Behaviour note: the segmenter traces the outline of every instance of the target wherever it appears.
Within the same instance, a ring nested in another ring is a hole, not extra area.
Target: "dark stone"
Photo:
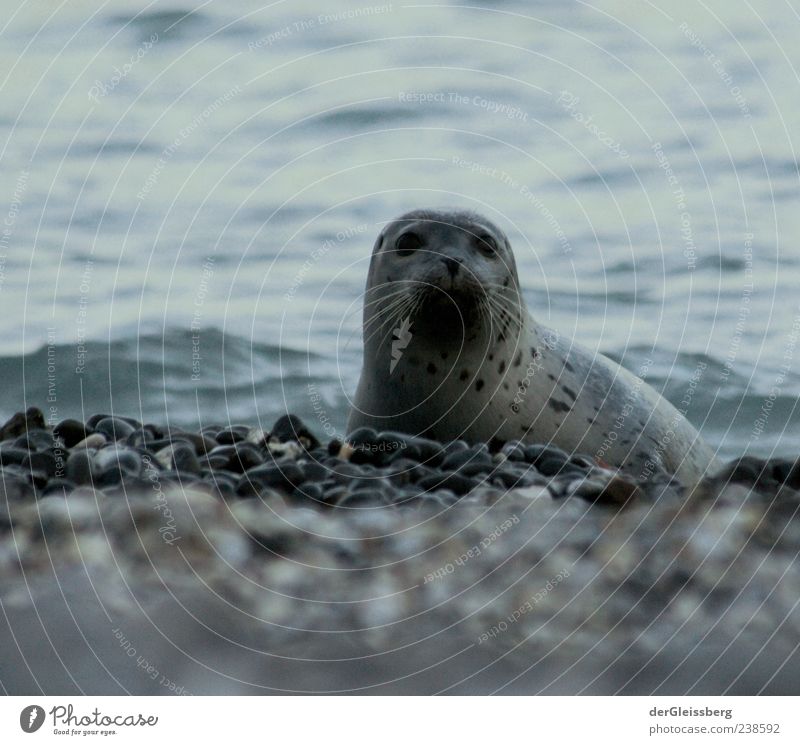
[[[362,491],[350,492],[346,493],[336,503],[336,508],[353,509],[360,509],[380,507],[386,504],[384,496],[380,492],[363,490]]]
[[[354,449],[361,445],[375,445],[377,442],[377,432],[373,429],[369,427],[360,427],[347,436],[347,441]]]
[[[596,463],[589,456],[582,454],[574,454],[569,458],[568,462],[573,465],[585,470],[589,470],[596,467]]]
[[[335,456],[339,455],[342,446],[342,442],[337,439],[332,439],[329,443],[327,449],[328,455]]]
[[[56,476],[57,467],[55,455],[50,451],[44,451],[42,452],[29,452],[26,458],[21,464],[23,469],[42,473],[48,478]]]
[[[194,448],[190,443],[182,441],[176,441],[171,445],[170,452],[170,457],[173,467],[182,475],[187,473],[200,475],[202,469]]]
[[[238,442],[245,441],[249,428],[242,426],[230,426],[219,431],[215,438],[217,443],[223,445],[232,445]]]
[[[7,441],[0,444],[0,465],[4,466],[11,465],[20,465],[26,460],[31,453],[28,449],[17,447],[13,441]]]
[[[488,464],[484,461],[477,462],[472,462],[464,464],[457,469],[460,474],[467,477],[486,476],[491,474],[496,465],[492,460]]]
[[[235,496],[237,486],[242,475],[219,469],[212,471],[204,470],[201,475],[203,482],[211,487],[220,496],[224,498]]]
[[[53,427],[53,435],[61,440],[66,447],[70,448],[78,443],[94,432],[94,429],[85,425],[84,423],[74,419],[64,419]]]
[[[36,407],[30,407],[24,413],[20,412],[16,413],[0,427],[0,441],[15,438],[32,430],[44,430],[46,427],[44,416],[40,409]]]
[[[128,438],[136,429],[132,424],[122,418],[116,417],[107,417],[98,421],[94,427],[95,430],[105,435],[112,440],[120,440]]]
[[[93,454],[89,451],[85,450],[80,450],[71,453],[68,457],[66,471],[67,478],[79,485],[91,483],[93,474],[92,467]]]
[[[449,489],[456,494],[461,495],[467,494],[469,491],[479,485],[477,481],[471,478],[466,477],[456,472],[449,472],[443,471],[425,476],[416,482],[417,487],[430,491],[438,489]]]
[[[126,440],[126,444],[136,447],[147,447],[148,444],[156,439],[152,431],[144,428],[136,429],[130,434]]]
[[[189,443],[194,448],[196,455],[206,455],[220,445],[216,439],[199,434],[190,432],[177,428],[170,428],[164,435],[163,439],[167,439],[172,442],[181,441]]]
[[[580,477],[586,475],[586,469],[561,461],[558,457],[553,458],[545,458],[537,463],[536,468],[542,475],[549,477],[557,476],[562,477],[570,476],[571,477]]]
[[[224,469],[229,464],[231,457],[229,452],[220,452],[216,453],[212,453],[198,460],[202,469],[213,471]],[[232,447],[234,446],[220,446],[220,448],[225,448]]]
[[[94,429],[96,429],[99,422],[105,419],[116,419],[125,422],[133,429],[137,429],[142,426],[139,421],[131,417],[117,416],[107,413],[100,413],[91,416],[87,421],[87,427]]]
[[[175,442],[179,441],[186,442],[185,440],[165,438],[155,438],[144,443],[145,448],[152,453],[156,453],[170,446]]]
[[[569,459],[569,455],[564,451],[559,448],[552,445],[529,445],[525,446],[526,461],[537,465],[539,460],[551,456],[560,458],[565,462]]]
[[[445,458],[441,465],[444,470],[457,470],[467,464],[479,464],[488,466],[492,465],[493,461],[485,444],[480,444],[469,448],[452,453]]]
[[[315,462],[303,462],[302,467],[307,481],[312,482],[321,482],[327,479],[330,474],[330,469],[320,462]]]
[[[33,500],[35,493],[32,486],[22,473],[10,472],[5,468],[0,476],[0,512],[7,512],[7,508],[11,505]]]
[[[494,470],[491,475],[491,480],[494,485],[502,485],[505,489],[527,486],[535,481],[536,472],[532,473],[523,469],[512,468],[505,466],[501,466]]]
[[[142,473],[142,459],[138,452],[125,446],[111,446],[98,450],[93,459],[93,473],[100,485],[115,484],[120,482],[125,475],[137,477]]]
[[[322,502],[324,497],[324,491],[322,487],[319,483],[312,483],[308,482],[301,485],[296,488],[292,495],[295,498],[312,500],[315,502]]]
[[[263,465],[252,469],[243,475],[237,485],[237,493],[243,496],[257,495],[261,489],[267,487],[277,489],[289,494],[299,485],[305,481],[305,475],[302,468],[292,461],[279,465]]]
[[[328,465],[328,478],[333,480],[338,484],[347,484],[353,479],[363,477],[365,473],[364,469],[357,465],[346,461],[340,461],[336,460],[333,464]]]
[[[29,431],[16,440],[18,446],[27,448],[32,451],[48,450],[53,448],[55,444],[54,438],[52,433],[46,430],[38,429]]]
[[[463,450],[467,450],[469,448],[469,444],[464,440],[459,439],[450,442],[444,445],[444,450],[446,455]]]
[[[306,450],[313,449],[321,445],[317,439],[297,416],[291,415],[283,415],[275,423],[270,434],[270,438],[277,438],[279,442],[283,443],[291,441],[299,442]]]
[[[232,445],[218,446],[211,451],[208,456],[208,462],[218,464],[216,467],[240,474],[264,463],[264,456],[261,450],[251,443],[244,441]]]
[[[489,452],[493,455],[500,452],[506,443],[506,440],[495,436],[489,441],[488,446]]]
[[[457,503],[460,498],[456,493],[448,489],[441,489],[426,495],[416,504],[419,509],[435,508],[438,509],[446,509]]]
[[[442,463],[445,457],[445,452],[440,442],[426,438],[409,435],[400,432],[386,431],[377,436],[377,441],[383,443],[391,443],[392,451],[388,453],[387,462],[393,462],[400,458],[405,458],[437,467]]]
[[[500,451],[508,460],[518,462],[527,462],[526,446],[521,442],[517,440],[513,440],[506,443]]]
[[[73,492],[77,485],[68,479],[60,478],[55,478],[50,480],[40,493],[41,496],[58,495],[65,495]]]

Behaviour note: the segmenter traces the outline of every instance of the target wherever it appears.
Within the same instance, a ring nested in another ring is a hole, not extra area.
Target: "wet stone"
[[[324,498],[324,491],[321,485],[317,483],[304,483],[296,488],[292,494],[292,497],[296,499],[306,499],[321,503]]]
[[[219,431],[215,438],[217,443],[221,445],[232,445],[238,442],[245,441],[250,428],[243,425],[234,425],[225,428]]]
[[[79,485],[91,483],[93,474],[92,470],[93,452],[86,449],[71,452],[67,460],[66,471],[67,478]]]
[[[126,438],[126,444],[136,447],[146,447],[148,443],[152,442],[155,438],[152,431],[142,428],[135,430]]]
[[[206,455],[219,446],[215,439],[180,429],[170,429],[170,431],[165,433],[163,439],[168,439],[173,442],[182,441],[191,445],[197,455]]]
[[[34,471],[42,473],[47,477],[55,477],[57,470],[57,464],[55,456],[53,452],[43,451],[45,452],[30,452],[20,465],[26,470]]]
[[[292,415],[284,415],[277,420],[270,433],[270,437],[275,438],[280,442],[297,441],[307,450],[317,448],[320,444],[317,439],[300,419],[299,417]]]
[[[497,465],[493,462],[470,462],[457,468],[457,470],[461,475],[469,477],[485,477],[490,475],[494,470]]]
[[[472,489],[479,485],[479,482],[474,479],[466,477],[456,472],[438,472],[424,477],[417,482],[418,487],[429,491],[446,488],[459,495],[463,495],[468,493]]]
[[[119,417],[108,417],[98,421],[94,428],[96,432],[104,434],[111,440],[122,440],[128,438],[136,429],[133,425]]]
[[[266,487],[273,488],[290,493],[306,479],[301,467],[292,462],[280,465],[267,465],[259,466],[250,470],[241,477],[236,490],[240,495],[245,496],[257,494],[260,489]]]
[[[321,463],[312,461],[310,462],[304,462],[301,464],[307,481],[320,482],[326,480],[330,472],[329,468]]]
[[[361,478],[365,475],[365,470],[357,465],[344,461],[337,461],[331,464],[326,464],[328,467],[328,474],[327,478],[332,480],[339,484],[348,484],[352,479]]]
[[[56,478],[50,480],[40,493],[41,496],[58,495],[66,495],[72,493],[78,485],[68,479],[60,478]]]
[[[18,447],[25,448],[31,451],[36,451],[52,449],[55,443],[52,433],[44,430],[31,430],[20,437],[14,442]]]
[[[84,423],[74,419],[65,419],[58,423],[53,429],[53,435],[62,441],[66,447],[71,448],[78,443],[93,433],[93,429],[84,424]]]
[[[581,474],[583,470],[575,466],[568,465],[566,460],[556,456],[547,456],[539,459],[536,463],[537,470],[542,474],[549,477],[556,476],[564,476],[573,473]]]
[[[176,441],[156,453],[156,458],[161,465],[168,469],[173,469],[181,473],[189,473],[199,475],[202,469],[194,449],[190,443],[183,441]]]
[[[493,464],[493,460],[486,445],[482,444],[452,453],[445,458],[441,465],[442,469],[449,470],[456,470],[466,465],[471,464],[486,465],[489,469]]]
[[[469,448],[469,444],[464,440],[454,440],[444,445],[444,449],[446,456],[451,454],[462,450],[466,450]]]
[[[501,448],[500,453],[508,459],[508,460],[518,462],[527,462],[526,446],[522,442],[514,440],[508,442]]]
[[[15,443],[11,441],[0,443],[0,465],[4,466],[9,465],[20,465],[27,459],[30,454],[29,449],[17,447]]]
[[[385,506],[386,502],[382,494],[378,492],[361,491],[345,493],[336,503],[336,508],[356,509],[373,508]]]
[[[36,407],[30,407],[24,412],[17,412],[7,421],[0,428],[0,442],[9,439],[13,439],[32,430],[41,430],[46,428],[44,416],[41,410]]]
[[[128,424],[135,429],[139,428],[143,425],[139,421],[131,417],[115,415],[110,413],[99,413],[91,416],[87,421],[87,426],[96,429],[98,423],[104,419],[118,419]]]
[[[94,456],[93,465],[94,471],[101,479],[110,472],[118,473],[121,480],[123,474],[138,476],[142,470],[142,459],[138,452],[126,447],[117,447],[111,446],[98,451]],[[117,483],[113,481],[107,483]]]
[[[264,463],[265,459],[261,450],[256,446],[249,442],[244,441],[228,446],[220,446],[211,452],[215,454],[219,453],[222,448],[226,448],[225,452],[228,457],[227,463],[223,467],[227,470],[234,472],[243,473],[251,469]]]
[[[103,434],[98,432],[97,431],[75,445],[70,451],[74,453],[80,450],[97,449],[104,447],[107,442],[107,437]]]
[[[525,448],[526,460],[531,463],[538,466],[539,461],[544,459],[551,458],[566,463],[569,459],[569,454],[559,448],[552,445],[527,445]]]
[[[360,427],[348,435],[347,442],[354,448],[361,445],[375,445],[377,442],[377,432],[373,429],[369,427]]]
[[[215,471],[226,468],[230,461],[230,453],[224,452],[217,453],[212,453],[205,457],[198,459],[202,469],[206,470]],[[233,447],[231,446],[219,446],[223,448]]]
[[[534,471],[528,471],[524,469],[520,469],[501,466],[493,471],[491,475],[492,484],[501,485],[506,488],[512,488],[528,486],[534,483],[538,474]]]

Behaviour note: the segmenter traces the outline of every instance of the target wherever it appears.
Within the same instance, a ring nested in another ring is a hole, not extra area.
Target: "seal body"
[[[419,210],[400,216],[381,232],[373,249],[364,301],[364,364],[348,423],[349,433],[362,426],[421,435],[444,441],[462,439],[472,443],[497,439],[553,444],[569,452],[591,455],[599,463],[618,468],[641,480],[664,471],[691,485],[716,465],[713,452],[680,412],[642,380],[607,357],[584,348],[532,319],[521,295],[513,253],[504,232],[485,218],[474,213]]]

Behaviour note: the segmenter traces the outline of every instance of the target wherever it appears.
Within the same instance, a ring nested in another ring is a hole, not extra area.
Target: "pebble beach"
[[[690,490],[665,476],[639,483],[546,444],[438,442],[408,435],[358,430],[345,442],[322,443],[296,416],[283,416],[267,431],[244,425],[207,426],[197,433],[104,413],[47,427],[41,410],[31,408],[14,416],[0,428],[3,497],[0,506],[0,593],[6,630],[16,642],[2,647],[0,667],[12,673],[3,681],[9,693],[251,694],[300,692],[429,693],[799,693],[800,583],[796,571],[800,471],[791,460],[740,459]]]

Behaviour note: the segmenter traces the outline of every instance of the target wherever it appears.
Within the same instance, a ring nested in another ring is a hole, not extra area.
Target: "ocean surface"
[[[0,22],[0,417],[35,404],[52,420],[107,411],[180,426],[243,420],[267,427],[286,410],[299,414],[323,437],[341,434],[361,364],[361,299],[373,240],[387,220],[417,206],[460,206],[484,212],[506,230],[513,244],[528,304],[536,318],[638,372],[681,408],[721,454],[797,455],[800,444],[800,349],[800,178],[796,141],[800,134],[800,15],[789,2],[575,2],[569,0],[366,4],[362,2],[145,2],[15,3]]]

